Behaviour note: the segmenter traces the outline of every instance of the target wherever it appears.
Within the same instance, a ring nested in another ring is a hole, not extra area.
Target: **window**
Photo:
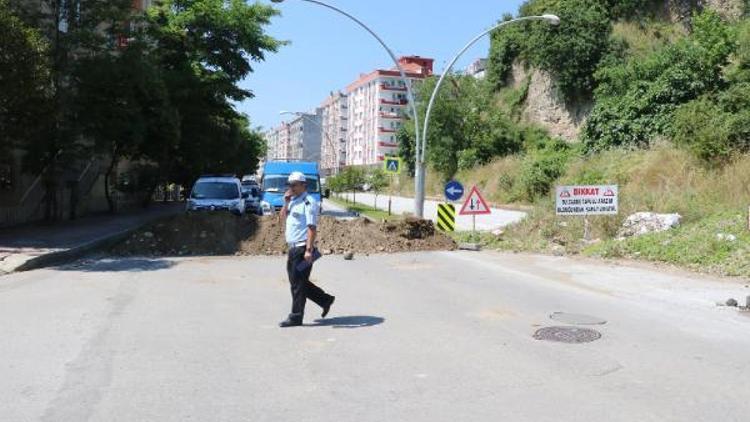
[[[223,182],[201,182],[195,184],[192,191],[191,196],[194,199],[237,199],[239,196],[239,189],[235,183]]]

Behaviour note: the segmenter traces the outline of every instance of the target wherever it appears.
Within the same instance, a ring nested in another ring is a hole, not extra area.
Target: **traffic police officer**
[[[309,278],[314,258],[318,219],[319,205],[312,196],[307,194],[307,178],[300,172],[292,172],[288,178],[289,188],[284,196],[285,204],[281,211],[281,218],[285,223],[285,235],[288,247],[287,271],[291,287],[292,299],[292,312],[286,320],[280,323],[280,327],[290,327],[302,325],[306,299],[310,299],[323,309],[322,318],[327,315],[336,297],[326,294],[322,289],[310,282]]]

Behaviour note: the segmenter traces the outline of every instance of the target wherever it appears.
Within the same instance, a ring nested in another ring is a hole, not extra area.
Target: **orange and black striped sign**
[[[441,231],[448,232],[455,232],[456,210],[454,204],[438,204],[437,226]]]

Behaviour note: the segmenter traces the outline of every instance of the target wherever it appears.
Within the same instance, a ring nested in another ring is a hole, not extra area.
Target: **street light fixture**
[[[375,32],[361,21],[352,15],[336,7],[317,0],[298,0],[321,6],[343,15],[353,21],[372,35],[387,52],[395,64],[407,88],[407,94],[415,126],[415,158],[416,168],[415,187],[417,191],[424,192],[424,156],[420,154],[422,143],[422,138],[420,135],[420,128],[416,104],[411,82],[407,77],[405,72],[392,50]],[[415,213],[419,218],[423,217],[424,203],[424,194],[421,197],[415,198]],[[274,3],[282,3],[286,0],[270,0]]]
[[[418,152],[418,156],[425,157],[428,136],[429,120],[433,106],[440,88],[444,80],[451,71],[454,65],[465,52],[478,41],[485,36],[498,29],[507,25],[524,21],[539,20],[543,20],[548,22],[554,26],[560,25],[560,19],[558,16],[550,14],[538,16],[530,16],[518,18],[502,22],[483,32],[471,40],[451,61],[440,77],[433,91],[429,101],[425,117],[423,133],[423,141],[421,145],[422,150]],[[416,184],[417,188],[415,201],[423,206],[425,194],[424,185],[424,180],[417,180]],[[418,178],[424,178],[426,172],[423,171],[415,176]],[[421,212],[416,213],[421,216]],[[418,150],[420,145],[417,145]]]
[[[278,113],[281,115],[293,115],[305,119],[313,124],[319,128],[329,144],[329,148],[334,148],[332,149],[337,152],[336,145],[333,140],[323,126],[314,119],[310,118],[312,114],[303,112],[295,112],[283,110]],[[338,154],[336,154],[336,160],[335,169],[337,175],[340,170],[340,165],[338,157]],[[321,158],[322,161],[322,155]]]

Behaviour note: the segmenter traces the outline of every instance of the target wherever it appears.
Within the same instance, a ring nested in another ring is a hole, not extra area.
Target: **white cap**
[[[292,183],[299,182],[305,183],[308,181],[307,180],[303,173],[299,172],[293,172],[289,175],[288,179],[288,183]]]

